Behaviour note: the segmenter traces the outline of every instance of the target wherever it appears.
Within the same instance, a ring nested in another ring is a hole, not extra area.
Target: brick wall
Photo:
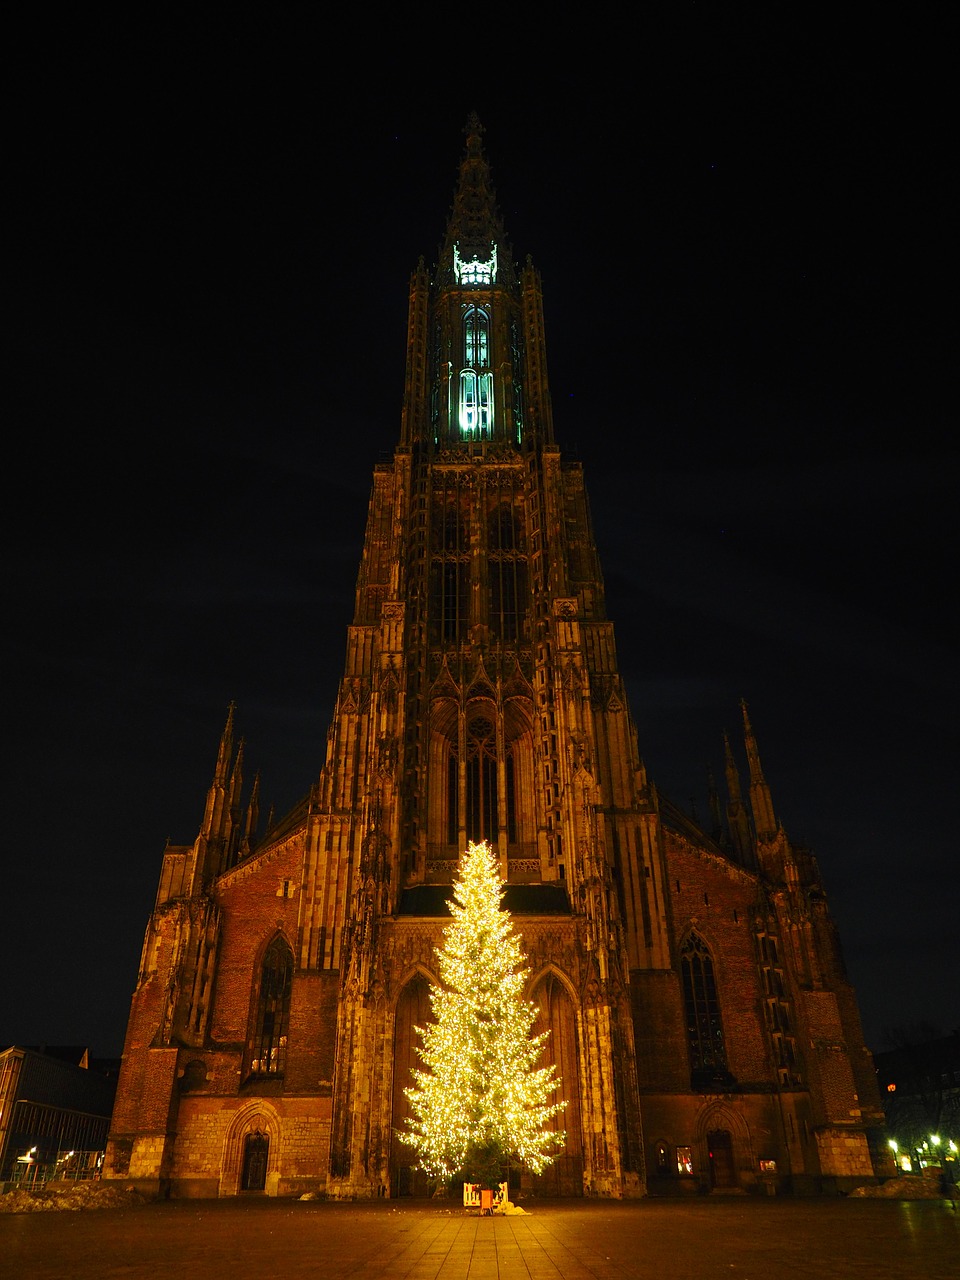
[[[761,1008],[762,994],[756,950],[755,924],[757,893],[755,878],[718,856],[696,850],[680,837],[667,832],[666,846],[667,888],[670,895],[674,942],[677,948],[689,929],[695,930],[709,948],[713,962],[729,1069],[740,1085],[768,1083],[775,1077],[763,1027]]]

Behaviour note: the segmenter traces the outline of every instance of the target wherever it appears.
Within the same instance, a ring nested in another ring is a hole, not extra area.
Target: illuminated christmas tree
[[[420,1166],[430,1176],[444,1182],[459,1174],[467,1180],[492,1185],[500,1180],[499,1170],[506,1161],[519,1164],[540,1173],[559,1153],[566,1136],[548,1125],[566,1103],[549,1101],[561,1085],[554,1066],[537,1067],[548,1033],[531,1035],[537,1008],[522,997],[527,974],[520,942],[507,911],[500,907],[505,887],[489,845],[471,843],[461,858],[449,908],[454,919],[444,932],[444,945],[436,950],[442,987],[431,986],[430,997],[435,1022],[416,1029],[421,1038],[420,1057],[426,1070],[414,1070],[415,1086],[406,1090],[413,1112],[400,1139],[416,1149]]]

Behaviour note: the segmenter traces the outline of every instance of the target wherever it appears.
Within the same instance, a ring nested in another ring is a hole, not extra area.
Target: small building
[[[37,1185],[56,1177],[99,1178],[114,1101],[120,1061],[91,1058],[86,1046],[12,1046],[0,1049],[0,1185]]]

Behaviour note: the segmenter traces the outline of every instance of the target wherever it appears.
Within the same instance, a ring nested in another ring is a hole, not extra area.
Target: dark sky
[[[543,277],[550,374],[559,444],[584,463],[620,659],[646,764],[663,791],[705,818],[707,768],[722,776],[722,731],[739,743],[739,699],[747,699],[776,809],[790,837],[816,851],[873,1048],[884,1048],[884,1031],[925,1021],[946,1032],[960,1023],[957,975],[957,557],[955,76],[935,11],[870,20],[870,31],[837,32],[835,10],[784,9],[741,17],[682,3],[628,28],[528,30],[425,25],[411,34],[359,22],[335,39],[320,17],[142,26],[92,17],[20,39],[7,171],[9,309],[4,658],[7,692],[0,1042],[88,1043],[97,1055],[118,1054],[165,841],[195,837],[229,702],[267,805],[285,811],[317,777],[343,658],[372,470],[399,438],[408,278],[420,255],[434,262],[454,189],[467,112],[479,111],[507,231],[519,259],[531,254]]]

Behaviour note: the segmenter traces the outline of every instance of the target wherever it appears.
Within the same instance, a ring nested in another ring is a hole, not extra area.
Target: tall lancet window
[[[432,643],[456,644],[465,639],[469,623],[470,547],[467,511],[454,481],[450,488],[438,491],[432,513],[430,582],[430,634]]]
[[[467,748],[467,838],[474,841],[487,840],[495,844],[498,834],[498,798],[496,736],[493,723],[485,717],[477,716],[468,725]]]
[[[464,318],[464,339],[465,355],[464,364],[479,370],[489,368],[489,354],[488,350],[489,334],[489,319],[485,310],[472,306],[467,309]]]
[[[490,439],[492,431],[494,410],[492,374],[489,368],[489,316],[483,308],[470,305],[463,315],[463,366],[460,373],[458,410],[460,431],[464,437],[474,439]]]
[[[496,846],[504,834],[511,858],[522,856],[517,846],[524,843],[523,857],[533,857],[535,825],[522,801],[523,788],[533,786],[532,745],[529,716],[513,697],[501,712],[490,699],[472,701],[462,722],[458,701],[452,698],[435,699],[431,711],[428,787],[428,845],[430,856],[443,861],[462,853],[465,840],[488,840]]]
[[[488,513],[487,526],[488,564],[486,569],[489,592],[489,623],[493,638],[510,643],[520,638],[526,611],[527,593],[526,558],[523,551],[522,523],[513,507],[512,501],[496,501]]]
[[[712,958],[706,945],[697,934],[691,933],[684,942],[680,954],[688,1046],[693,1083],[721,1082],[729,1079],[723,1031]]]
[[[289,946],[278,936],[268,947],[262,964],[250,1058],[250,1072],[256,1075],[282,1074],[284,1068],[287,1042],[293,959]]]

